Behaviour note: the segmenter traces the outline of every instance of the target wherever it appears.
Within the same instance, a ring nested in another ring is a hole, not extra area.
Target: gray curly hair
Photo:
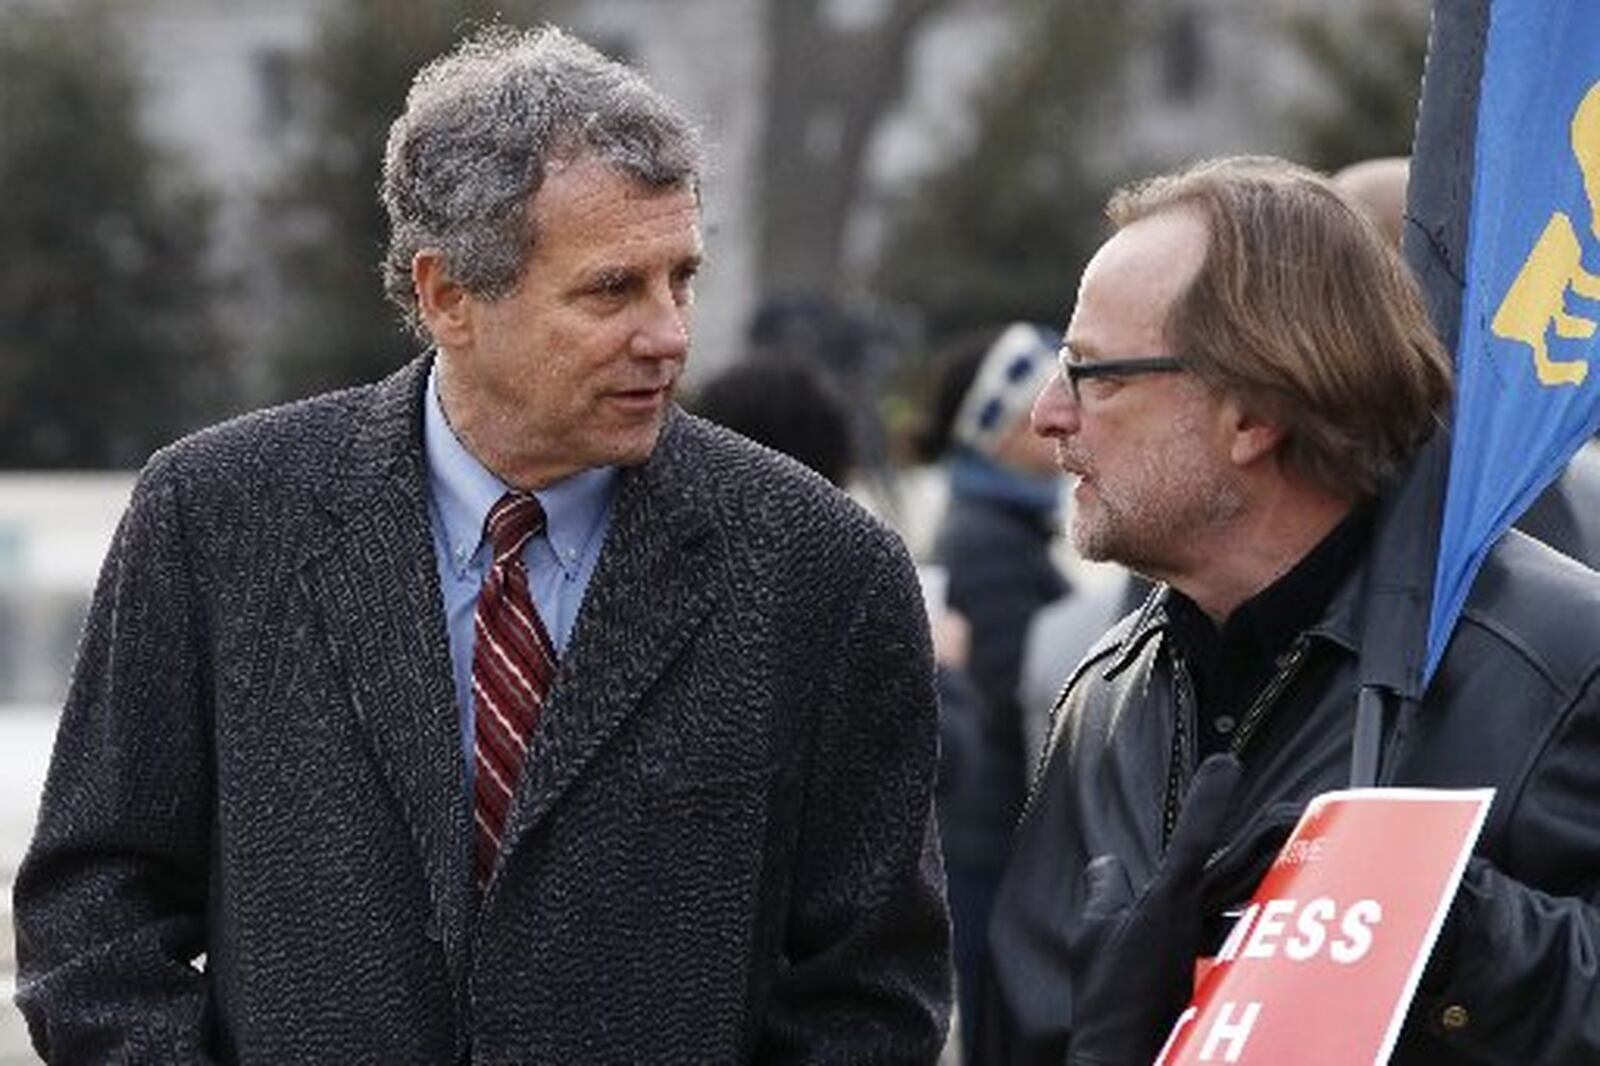
[[[494,300],[515,290],[537,239],[529,206],[552,162],[593,156],[655,188],[688,187],[698,192],[701,162],[700,133],[677,106],[650,87],[636,72],[559,29],[547,26],[525,32],[500,25],[484,28],[419,72],[408,94],[405,109],[389,129],[380,194],[389,219],[390,241],[382,266],[385,292],[412,328],[424,337],[410,270],[416,253],[429,247],[442,253],[448,275],[477,297]]]

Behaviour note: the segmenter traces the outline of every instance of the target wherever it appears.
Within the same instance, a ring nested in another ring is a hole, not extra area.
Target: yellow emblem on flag
[[[1545,331],[1552,326],[1558,336],[1568,339],[1592,339],[1598,326],[1594,320],[1569,313],[1565,308],[1566,289],[1588,299],[1600,300],[1600,275],[1586,271],[1582,263],[1582,246],[1571,218],[1564,212],[1554,212],[1497,311],[1491,326],[1494,335],[1530,346],[1539,382],[1546,386],[1581,385],[1589,370],[1587,359],[1556,360],[1550,357]],[[1595,84],[1580,103],[1571,123],[1572,147],[1579,165],[1590,210],[1590,228],[1600,239],[1600,83]]]

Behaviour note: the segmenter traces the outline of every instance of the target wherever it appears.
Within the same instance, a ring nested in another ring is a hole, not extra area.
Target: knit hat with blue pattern
[[[1019,419],[1027,417],[1035,397],[1056,371],[1056,359],[1061,337],[1053,329],[1019,321],[1006,327],[988,349],[959,407],[953,429],[953,439],[980,453],[993,456]]]

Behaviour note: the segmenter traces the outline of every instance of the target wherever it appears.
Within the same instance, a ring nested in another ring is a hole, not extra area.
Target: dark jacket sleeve
[[[934,674],[924,609],[909,558],[897,544],[883,547],[873,572],[862,575],[826,706],[817,713],[783,955],[786,964],[774,984],[757,1062],[933,1063],[943,1046],[951,993],[948,917],[932,805],[937,756]]]
[[[205,950],[211,775],[204,702],[205,668],[196,630],[190,554],[185,550],[173,483],[152,467],[137,486],[100,576],[56,741],[34,838],[16,880],[14,904],[19,972],[17,998],[37,1050],[51,1063],[128,1061],[205,1062],[202,1033],[208,993],[196,960]]]
[[[1438,971],[1428,975],[1424,1023],[1433,1035],[1478,1061],[1556,1066],[1600,1063],[1600,827],[1594,819],[1600,776],[1600,678],[1592,677],[1550,736],[1517,794],[1502,797],[1517,804],[1504,855],[1471,860],[1440,944]]]
[[[1587,1066],[1600,1060],[1600,914],[1594,898],[1552,896],[1510,878],[1482,859],[1473,859],[1464,878],[1454,911],[1453,960],[1449,982],[1432,998],[1428,1028],[1439,1038],[1473,1056],[1471,1061],[1559,1066]]]

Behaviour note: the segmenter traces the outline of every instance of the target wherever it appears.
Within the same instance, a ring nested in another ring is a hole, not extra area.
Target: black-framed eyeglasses
[[[1183,360],[1178,356],[1161,355],[1090,361],[1077,360],[1069,346],[1063,345],[1058,354],[1058,362],[1063,383],[1074,402],[1081,403],[1080,384],[1085,379],[1129,377],[1144,374],[1181,372],[1187,369]]]

